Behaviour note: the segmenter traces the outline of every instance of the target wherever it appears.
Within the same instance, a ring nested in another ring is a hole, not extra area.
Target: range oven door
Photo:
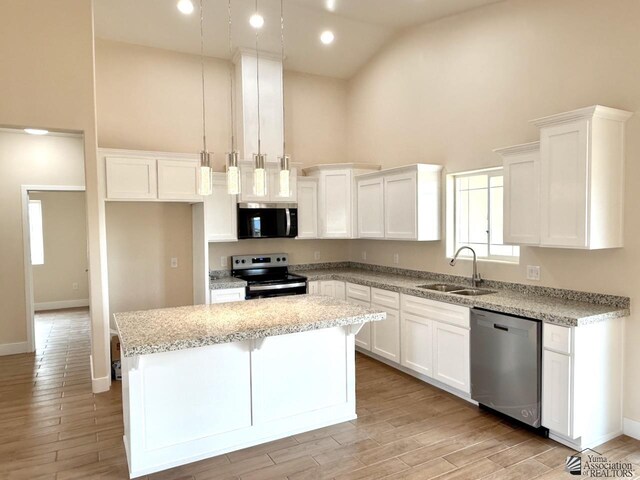
[[[251,284],[246,287],[246,299],[266,298],[273,297],[305,294],[307,290],[307,283],[304,279],[300,281],[293,283],[259,285],[261,284]]]
[[[266,238],[293,238],[298,235],[297,204],[263,204],[246,203],[238,205],[238,239]]]

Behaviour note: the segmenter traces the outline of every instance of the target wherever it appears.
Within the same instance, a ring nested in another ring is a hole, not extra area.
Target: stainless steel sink
[[[497,292],[493,290],[481,289],[476,289],[469,288],[461,290],[453,291],[448,292],[456,295],[471,296],[480,296],[495,293]]]
[[[437,283],[435,284],[419,285],[418,288],[422,288],[424,289],[442,292],[449,292],[465,290],[467,287],[457,285],[441,283]]]

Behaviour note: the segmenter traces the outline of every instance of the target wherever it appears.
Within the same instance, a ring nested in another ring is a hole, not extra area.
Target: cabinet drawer
[[[399,309],[399,293],[375,288],[371,288],[371,303],[376,305],[385,307],[393,309]]]
[[[457,326],[468,329],[470,328],[470,312],[469,308],[465,307],[403,294],[402,297],[402,312],[405,312]]]
[[[352,300],[358,300],[366,302],[370,302],[371,298],[371,288],[367,286],[364,286],[351,283],[346,283],[346,295],[347,299]]]
[[[543,325],[543,347],[546,349],[555,351],[566,354],[571,354],[571,328],[545,323]]]

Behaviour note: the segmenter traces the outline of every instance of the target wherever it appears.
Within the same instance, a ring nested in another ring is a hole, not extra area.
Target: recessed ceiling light
[[[325,4],[328,11],[334,12],[336,8],[336,0],[326,0]]]
[[[32,135],[45,135],[49,133],[49,131],[44,129],[25,128],[24,131],[26,133]]]
[[[256,29],[261,29],[264,24],[264,19],[260,14],[256,13],[250,17],[249,21],[251,26]]]
[[[335,37],[334,32],[328,30],[321,33],[320,39],[323,44],[328,45],[332,43],[334,41]]]
[[[191,0],[179,0],[177,4],[177,7],[180,12],[186,15],[192,14],[194,10],[194,6]]]

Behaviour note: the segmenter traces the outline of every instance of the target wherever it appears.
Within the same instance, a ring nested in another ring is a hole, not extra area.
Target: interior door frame
[[[27,344],[28,352],[35,352],[36,348],[34,331],[35,331],[34,298],[33,293],[33,279],[30,249],[30,230],[28,208],[30,191],[73,192],[86,192],[86,186],[52,185],[21,185],[22,226],[23,234],[23,256],[25,279],[25,301],[27,325]]]

